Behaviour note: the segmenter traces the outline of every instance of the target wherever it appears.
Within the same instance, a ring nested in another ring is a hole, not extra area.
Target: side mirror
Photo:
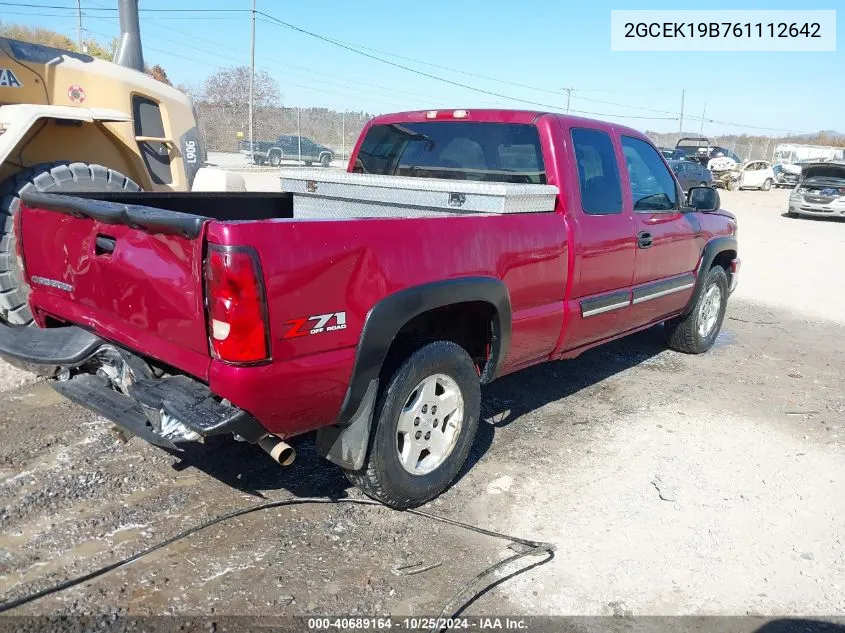
[[[687,205],[692,208],[698,211],[714,211],[720,209],[720,197],[715,188],[698,186],[690,188],[687,194]]]

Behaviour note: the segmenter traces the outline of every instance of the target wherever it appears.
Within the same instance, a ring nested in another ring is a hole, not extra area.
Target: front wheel
[[[741,188],[738,180],[729,180],[726,185],[726,189],[730,191],[737,191]]]
[[[761,187],[762,191],[768,191],[771,189],[772,185],[772,180],[767,178],[763,183]]]
[[[281,154],[277,153],[274,153],[269,156],[269,165],[273,167],[277,167],[281,165]]]
[[[326,168],[330,166],[331,160],[331,156],[327,154],[325,154],[320,157],[320,163],[322,167]]]
[[[695,305],[688,314],[673,319],[665,323],[665,335],[668,346],[677,351],[693,354],[703,353],[712,347],[721,329],[726,310],[729,291],[728,279],[724,269],[716,264],[708,273]]]
[[[369,496],[393,508],[404,509],[422,505],[445,491],[454,480],[465,463],[474,440],[479,421],[480,403],[480,386],[475,365],[465,350],[451,341],[438,341],[426,345],[411,355],[388,380],[381,392],[374,415],[373,428],[367,459],[362,469],[357,471],[345,471],[349,480]]]

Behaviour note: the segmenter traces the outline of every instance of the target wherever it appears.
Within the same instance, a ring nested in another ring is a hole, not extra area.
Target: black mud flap
[[[365,462],[371,434],[372,420],[378,392],[379,380],[371,380],[360,406],[350,423],[342,426],[336,425],[320,428],[317,433],[317,452],[326,459],[348,470],[357,471],[361,469]]]

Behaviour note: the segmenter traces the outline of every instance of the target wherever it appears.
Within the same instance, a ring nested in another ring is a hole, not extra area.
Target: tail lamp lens
[[[206,266],[206,293],[209,321],[208,326],[211,351],[214,357],[230,363],[250,363],[270,359],[269,330],[265,296],[259,262],[254,250],[245,247],[229,248],[210,245]]]

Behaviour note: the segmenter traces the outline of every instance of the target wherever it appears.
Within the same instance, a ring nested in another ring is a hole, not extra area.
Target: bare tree
[[[233,67],[220,69],[211,75],[205,80],[203,88],[203,100],[210,104],[244,111],[248,108],[249,94],[249,82],[250,68],[246,66]],[[254,91],[254,103],[257,108],[279,105],[281,97],[278,83],[267,73],[263,71],[258,71],[255,76]]]
[[[237,132],[245,133],[249,114],[249,84],[250,68],[246,66],[218,69],[204,81],[201,93],[196,98],[206,134],[209,147],[232,150],[237,147]],[[281,97],[278,83],[267,72],[259,71],[255,75],[254,92],[256,135],[260,138],[259,130],[267,119],[268,112],[271,108],[280,106]]]

